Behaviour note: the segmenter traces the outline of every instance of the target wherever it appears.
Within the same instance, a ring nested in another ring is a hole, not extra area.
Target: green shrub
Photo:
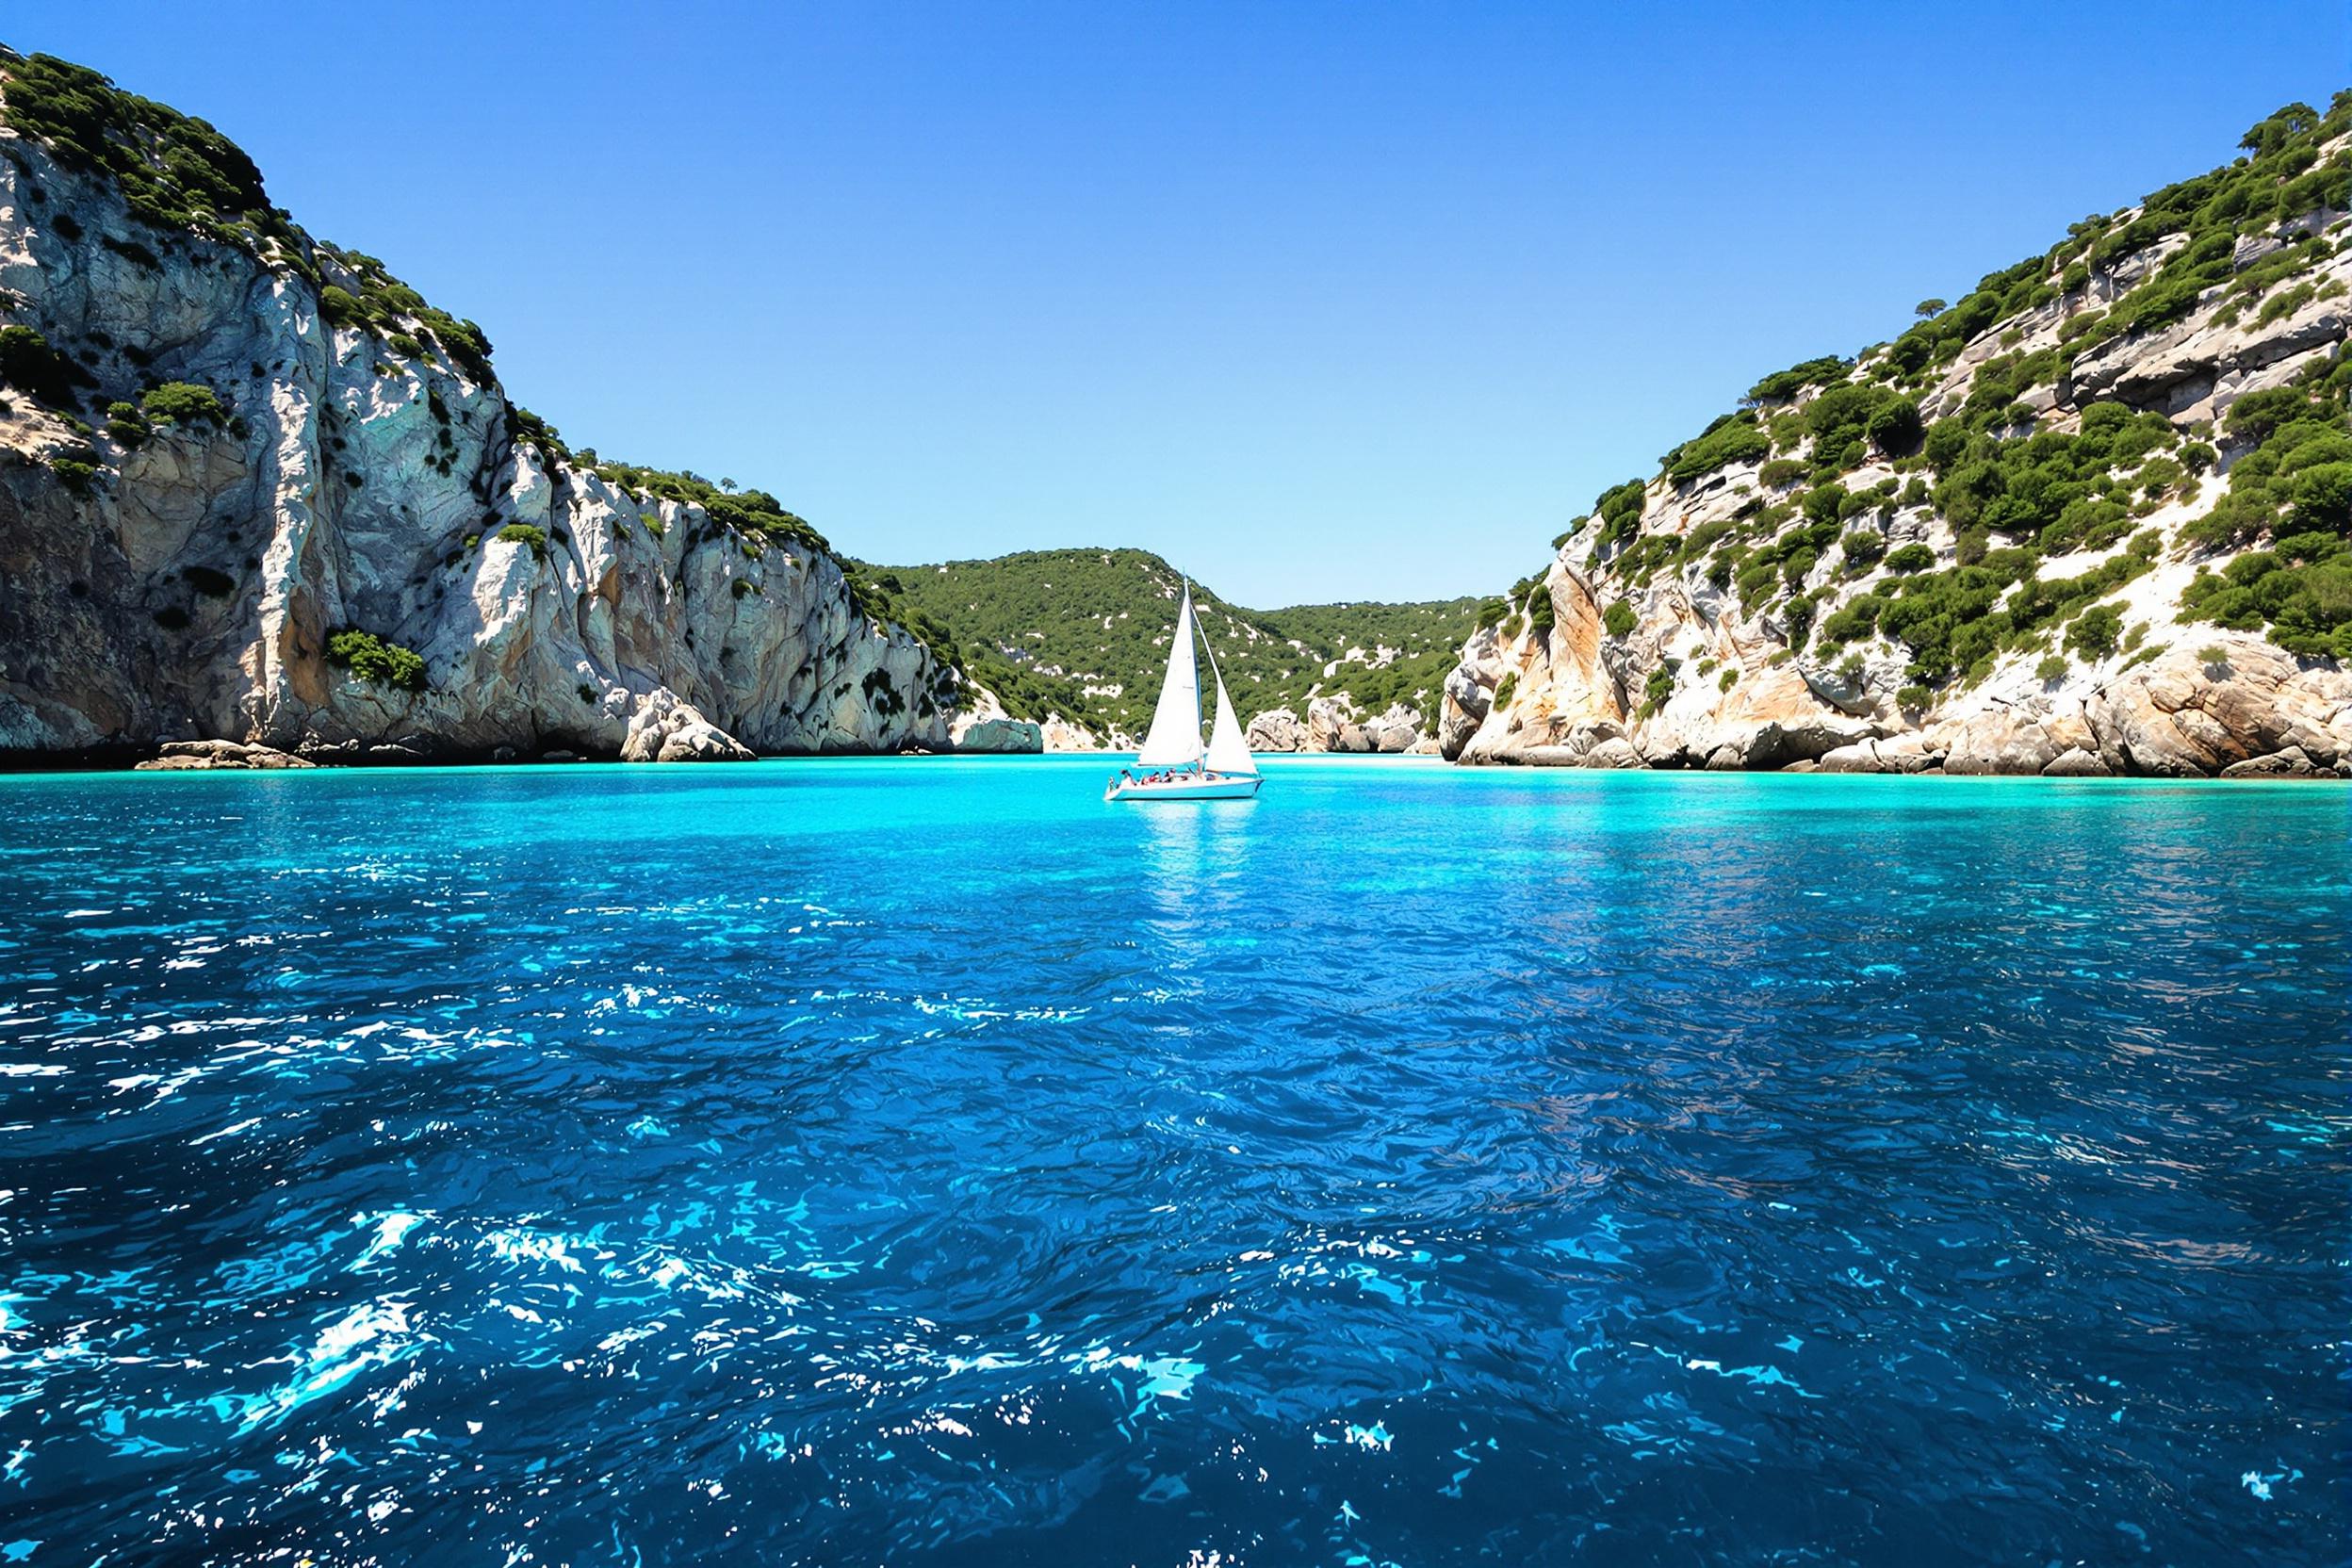
[[[1785,400],[1795,397],[1807,385],[1829,385],[1845,379],[1851,368],[1850,362],[1838,356],[1831,355],[1808,360],[1788,369],[1764,378],[1749,389],[1745,400],[1752,403]]]
[[[1639,624],[1639,616],[1628,601],[1621,598],[1611,602],[1604,612],[1604,624],[1609,636],[1622,638],[1630,634]]]
[[[1888,553],[1885,560],[1886,568],[1893,574],[1910,574],[1927,570],[1936,564],[1935,551],[1926,545],[1915,542],[1899,547]]]
[[[1751,414],[1721,417],[1697,438],[1668,452],[1665,464],[1667,477],[1677,485],[1733,464],[1759,461],[1770,454],[1772,443]]]
[[[2036,678],[2045,683],[2054,682],[2064,678],[2070,666],[2064,657],[2053,654],[2041,659],[2036,667]]]
[[[183,569],[182,576],[198,593],[209,597],[227,597],[235,589],[235,579],[215,569],[199,565],[192,565]]]
[[[1530,631],[1539,636],[1548,636],[1556,623],[1556,609],[1548,587],[1539,582],[1530,592],[1526,601],[1527,621]]]
[[[2058,337],[2060,344],[2066,344],[2098,332],[2105,325],[2105,312],[2101,309],[2090,309],[2076,313],[2066,319],[2059,328]]]
[[[218,427],[227,422],[228,413],[218,395],[207,387],[185,382],[168,382],[151,388],[141,398],[141,410],[151,419],[181,425],[204,424]]]
[[[1783,488],[1802,479],[1807,471],[1805,464],[1790,459],[1775,459],[1763,464],[1758,474],[1759,482],[1767,487]]]
[[[1671,697],[1675,686],[1675,676],[1669,661],[1653,669],[1646,678],[1642,701],[1637,713],[1637,718],[1646,718],[1656,712]]]
[[[361,679],[412,691],[422,690],[426,683],[426,667],[423,659],[414,651],[361,629],[346,629],[331,633],[325,654],[330,662],[346,668]]]
[[[1885,535],[1873,529],[1865,528],[1849,531],[1841,536],[1840,545],[1847,569],[1852,572],[1865,571],[1887,553],[1887,543]]]
[[[1877,619],[1888,601],[1873,595],[1860,595],[1829,615],[1821,624],[1821,631],[1824,641],[1834,645],[1842,645],[1870,635],[1876,629]]]
[[[135,449],[144,443],[152,433],[151,428],[136,404],[118,400],[109,404],[106,413],[106,433],[126,449]]]
[[[1940,473],[1953,466],[1965,455],[1970,445],[1970,433],[1964,423],[1957,419],[1944,419],[1930,428],[1923,441],[1922,453],[1931,466]]]
[[[1497,684],[1491,702],[1492,710],[1500,710],[1508,708],[1516,694],[1517,671],[1507,671]]]
[[[1784,608],[1787,642],[1790,650],[1801,649],[1808,639],[1818,603],[1811,595],[1799,595],[1790,598]]]
[[[1913,713],[1924,712],[1933,700],[1933,694],[1929,688],[1920,684],[1910,684],[1900,689],[1896,694],[1897,705],[1903,710]]]
[[[2066,646],[2087,661],[2102,659],[2116,651],[2121,627],[2120,612],[2111,606],[2098,605],[2080,612],[2068,627],[2066,635]]]
[[[2267,438],[2276,429],[2310,412],[2311,400],[2299,386],[2289,385],[2255,391],[2234,400],[2223,420],[2223,428],[2237,436],[2260,442]]]
[[[500,540],[528,546],[535,556],[545,559],[547,551],[547,537],[544,530],[535,525],[515,522],[506,524],[499,529],[498,536]]]
[[[1637,527],[1642,511],[1645,486],[1640,480],[1631,480],[1604,491],[1596,499],[1593,511],[1603,521],[1602,540],[1604,544],[1614,546],[1629,536]]]
[[[92,460],[95,454],[85,456],[59,456],[50,460],[49,466],[52,472],[67,489],[77,495],[89,496],[101,467]]]
[[[2311,531],[2352,531],[2352,462],[2328,462],[2307,468],[2296,474],[2292,493],[2293,521],[2297,528]]]
[[[1869,416],[1865,427],[1869,439],[1890,457],[1907,455],[1918,449],[1924,435],[1924,425],[1918,404],[1908,400],[1897,399],[1880,404]]]
[[[262,237],[293,238],[292,227],[270,204],[258,171],[246,155],[208,123],[118,89],[95,71],[44,55],[5,58],[8,120],[12,128],[45,144],[62,164],[83,172],[105,172],[116,181],[134,219],[168,230],[192,229],[254,248]]]
[[[0,326],[0,380],[49,406],[69,409],[77,401],[78,389],[95,384],[89,373],[70,356],[53,348],[38,331],[23,325]]]

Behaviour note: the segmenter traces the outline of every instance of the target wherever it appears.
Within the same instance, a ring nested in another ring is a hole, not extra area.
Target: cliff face
[[[478,330],[433,310],[371,261],[315,243],[261,205],[239,216],[192,176],[172,187],[183,142],[205,157],[218,134],[152,105],[52,72],[36,112],[18,112],[23,61],[0,52],[0,754],[139,751],[172,740],[221,738],[337,758],[528,755],[553,749],[636,759],[944,746],[967,686],[926,645],[876,614],[816,535],[764,497],[720,497],[700,482],[577,458],[502,393]],[[185,197],[193,216],[157,222],[158,190]],[[251,169],[221,140],[212,166]]]
[[[2352,190],[2352,106],[2343,94],[2327,117],[2296,105],[2248,134],[2246,158],[2077,230],[2048,253],[1989,277],[1955,307],[1926,302],[1919,326],[1850,360],[1818,360],[1758,383],[1740,410],[1668,456],[1658,478],[1613,488],[1559,541],[1550,565],[1494,607],[1447,680],[1439,737],[1445,756],[1468,762],[1967,773],[2352,775],[2352,427],[2345,418],[2352,226],[2341,210]]]

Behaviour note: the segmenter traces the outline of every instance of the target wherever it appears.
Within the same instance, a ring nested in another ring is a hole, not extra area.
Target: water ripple
[[[947,1563],[2333,1561],[2352,1500],[2343,1373],[2352,856],[2338,792],[2150,784],[1526,775],[1347,762],[1282,765],[1260,802],[1188,812],[1102,808],[1090,764],[991,762],[18,779],[0,782],[0,1551],[10,1560]]]

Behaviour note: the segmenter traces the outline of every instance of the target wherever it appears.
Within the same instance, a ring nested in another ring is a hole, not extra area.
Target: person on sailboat
[[[1135,763],[1144,771],[1139,779],[1125,770],[1106,786],[1105,801],[1247,799],[1254,796],[1263,781],[1233,713],[1211,642],[1203,635],[1217,696],[1215,719],[1207,746],[1201,743],[1199,672],[1194,641],[1197,624],[1187,581],[1184,586],[1164,685]]]

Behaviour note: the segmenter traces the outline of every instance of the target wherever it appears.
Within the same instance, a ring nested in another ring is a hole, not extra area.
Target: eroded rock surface
[[[569,455],[415,308],[340,326],[321,313],[324,289],[397,299],[356,261],[306,242],[235,243],[139,222],[109,179],[66,167],[36,141],[0,131],[0,313],[70,356],[88,375],[66,409],[10,389],[0,428],[0,754],[146,749],[169,739],[211,738],[339,761],[531,756],[552,751],[647,760],[710,760],[770,752],[879,752],[948,743],[951,720],[976,694],[920,640],[861,609],[838,560],[811,535],[751,531]],[[367,678],[330,656],[331,638],[355,630],[422,657],[421,680]],[[211,389],[220,416],[116,423],[106,411],[171,382]]]

